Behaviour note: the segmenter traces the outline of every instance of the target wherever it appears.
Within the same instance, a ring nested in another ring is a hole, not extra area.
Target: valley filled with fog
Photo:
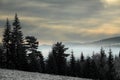
[[[100,52],[101,46],[96,46],[84,45],[86,46],[80,45],[66,45],[66,48],[70,48],[66,51],[66,53],[71,54],[71,51],[73,51],[76,58],[79,58],[82,52],[84,52],[82,53],[86,56],[84,57],[88,56],[92,56],[93,53],[99,53]],[[50,51],[51,53],[52,47],[53,46],[47,45],[42,45],[40,46],[39,46],[38,50],[40,50],[45,58],[47,58],[47,57],[49,53]],[[106,55],[108,54],[109,50],[110,49],[111,49],[114,56],[119,54],[120,48],[120,47],[110,46],[112,47],[108,46],[102,46],[102,47],[105,51]]]

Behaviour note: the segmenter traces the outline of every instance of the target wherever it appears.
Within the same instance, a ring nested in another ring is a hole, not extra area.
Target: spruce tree
[[[16,50],[19,46],[21,46],[23,42],[23,35],[21,29],[20,22],[18,17],[16,13],[15,16],[15,18],[13,24],[12,38],[12,40],[13,40],[16,47],[15,46]],[[17,53],[17,52],[16,51],[16,53]]]
[[[82,63],[83,61],[84,63],[84,56],[82,51],[80,59]]]
[[[46,72],[50,74],[57,74],[58,73],[57,69],[58,71],[56,61],[55,60],[55,56],[54,58],[53,53],[50,52],[46,61]]]
[[[76,76],[76,63],[75,58],[72,50],[71,54],[70,63],[70,75],[72,76]]]
[[[45,73],[45,65],[44,58],[40,51],[38,51],[37,54],[37,59],[39,66],[39,72],[44,73]]]
[[[66,73],[66,58],[70,55],[65,53],[65,51],[69,48],[65,48],[65,45],[62,44],[62,42],[57,42],[57,43],[53,45],[52,52],[53,55],[56,62],[57,67],[58,71],[57,69],[59,75],[65,75]]]
[[[45,71],[45,65],[44,58],[40,51],[37,50],[38,48],[39,43],[38,43],[37,39],[33,36],[28,36],[24,39],[26,39],[26,50],[28,54],[29,66],[30,66],[29,69],[31,71],[39,72],[44,73]]]
[[[33,36],[26,36],[25,38],[26,42],[25,46],[26,44],[26,50],[30,52],[30,53],[34,53],[37,52],[38,46],[39,43],[38,43],[37,39]]]
[[[10,50],[11,36],[11,28],[8,18],[6,22],[6,27],[4,31],[3,38],[3,46],[4,52],[3,50],[4,54],[2,54],[5,60],[5,63],[4,64],[7,64],[3,66],[6,66],[6,68],[10,68],[11,63],[12,64],[10,59],[11,55]],[[2,63],[2,64],[3,64],[3,63]]]
[[[105,68],[106,64],[106,57],[105,52],[102,47],[100,51],[100,56],[99,69],[99,79],[101,80],[105,80],[106,70]]]
[[[76,70],[76,77],[81,77],[82,76],[81,73],[81,68],[80,61],[79,58],[76,62],[76,68],[75,66]]]
[[[88,56],[85,62],[83,73],[84,73],[83,77],[86,78],[91,78],[91,58],[89,57]]]
[[[114,60],[111,49],[109,51],[109,55],[107,63],[108,63],[108,68],[107,75],[107,79],[105,80],[118,80],[117,76],[114,65]]]
[[[80,63],[81,71],[80,75],[81,73],[80,77],[84,77],[85,75],[84,76],[85,65],[85,61],[84,56],[82,51],[80,58]]]
[[[41,53],[37,51],[38,47],[38,43],[37,39],[33,36],[26,36],[25,41],[26,39],[26,44],[25,45],[28,56],[29,66],[29,70],[31,71],[35,71],[35,72],[39,71],[40,73],[40,67],[39,69],[40,65],[39,67],[39,61],[38,63],[37,57],[41,58],[39,57],[41,56],[37,56],[41,54]]]
[[[91,70],[90,76],[91,78],[97,80],[95,79],[99,79],[98,78],[99,73],[98,68],[94,60],[92,58],[91,65],[90,69],[91,67],[90,72]]]
[[[13,24],[13,28],[11,36],[11,46],[12,60],[13,61],[15,65],[15,69],[21,69],[19,70],[23,69],[21,70],[26,70],[27,66],[25,65],[27,65],[26,54],[25,49],[23,43],[23,35],[21,29],[20,22],[18,17],[16,13],[15,15],[15,18]]]

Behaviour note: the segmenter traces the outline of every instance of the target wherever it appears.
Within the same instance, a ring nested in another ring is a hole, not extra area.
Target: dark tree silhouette
[[[109,51],[109,55],[107,63],[108,63],[108,67],[107,76],[107,80],[118,80],[118,79],[115,69],[114,64],[114,60],[111,49]]]
[[[62,42],[57,42],[57,43],[53,45],[52,52],[51,52],[53,55],[56,62],[56,65],[58,70],[57,70],[59,75],[65,75],[66,71],[66,57],[67,57],[70,55],[65,53],[65,51],[69,48],[65,48],[65,45],[62,44]]]
[[[30,71],[35,71],[35,72],[40,71],[39,68],[40,70],[39,66],[40,68],[37,58],[40,58],[40,54],[42,54],[37,51],[38,47],[38,43],[37,39],[33,36],[28,36],[24,39],[26,39],[26,50],[28,55],[28,59],[29,67]]]
[[[70,75],[72,76],[76,76],[76,63],[73,51],[71,52],[70,65]]]
[[[106,74],[106,67],[105,69],[106,63],[106,57],[105,52],[102,47],[100,51],[100,56],[99,69],[99,79],[101,80],[105,80]]]
[[[83,61],[84,63],[84,56],[82,51],[80,59],[82,63]]]
[[[90,69],[91,67],[90,72],[91,70],[90,77],[93,79],[98,79],[99,73],[98,68],[94,60],[92,58],[91,65]]]
[[[76,77],[82,77],[81,72],[81,68],[80,61],[79,58],[76,62]]]
[[[119,59],[120,57],[120,50],[119,52]]]
[[[34,53],[30,53],[28,56],[28,61],[29,67],[29,71],[35,72],[39,72],[39,66],[38,62],[36,58],[36,54]]]
[[[80,63],[81,71],[80,75],[81,73],[80,77],[85,77],[84,73],[85,67],[85,61],[84,56],[82,51],[80,58]]]
[[[25,40],[26,38],[26,50],[30,52],[30,53],[34,53],[37,52],[38,46],[39,43],[38,43],[37,39],[33,36],[26,36]]]
[[[39,72],[44,73],[45,73],[45,65],[44,58],[40,51],[38,51],[37,54],[37,59],[39,66]]]
[[[50,74],[57,74],[58,73],[57,69],[58,71],[57,66],[55,59],[55,56],[54,58],[53,53],[50,52],[48,56],[48,59],[46,61],[46,72]]]
[[[4,49],[0,48],[0,68],[6,68],[6,57],[4,53],[3,54],[3,50]]]
[[[4,31],[3,38],[3,47],[4,51],[3,49],[4,54],[1,54],[4,56],[5,62],[4,64],[7,64],[3,66],[6,66],[6,68],[10,68],[11,64],[12,64],[10,58],[11,55],[10,50],[11,36],[11,28],[8,18],[6,22],[6,27]],[[3,63],[2,62],[2,64],[3,64]]]
[[[20,23],[18,18],[16,13],[15,18],[15,19],[13,23],[13,28],[11,36],[11,50],[10,48],[12,56],[11,58],[13,63],[14,61],[15,67],[15,69],[25,70],[26,69],[26,65],[27,61],[26,58],[26,54],[25,49],[23,43],[23,35],[21,29]]]
[[[28,59],[30,67],[30,69],[29,67],[30,71],[34,71],[44,73],[45,71],[45,67],[44,58],[40,51],[36,50],[38,49],[38,44],[39,44],[37,40],[34,36],[27,36],[26,39],[26,50],[28,54]]]
[[[84,70],[83,74],[84,73],[83,77],[87,78],[91,78],[91,74],[90,76],[91,72],[91,58],[89,57],[88,56],[85,62],[84,68],[83,72]]]

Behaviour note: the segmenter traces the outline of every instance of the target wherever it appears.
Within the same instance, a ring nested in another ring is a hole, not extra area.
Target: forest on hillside
[[[68,48],[61,42],[55,42],[57,43],[53,44],[52,49],[49,54],[47,58],[48,59],[45,59],[42,53],[42,51],[38,51],[39,42],[38,41],[36,37],[35,39],[35,36],[24,36],[21,30],[22,28],[20,24],[20,21],[16,13],[12,26],[7,18],[5,26],[4,30],[3,35],[3,37],[0,49],[0,67],[3,68],[20,70],[34,72],[46,73],[51,74],[58,75],[71,76],[83,78],[88,78],[96,80],[118,80],[120,79],[119,77],[118,68],[116,67],[116,63],[119,64],[118,62],[120,59],[120,55],[115,57],[114,57],[112,53],[112,49],[109,49],[109,54],[110,55],[106,56],[107,53],[105,53],[104,48],[101,47],[100,52],[96,54],[95,52],[92,56],[89,56],[85,57],[83,52],[79,58],[80,59],[76,59],[74,56],[74,52],[72,50],[71,53],[66,53],[66,51],[70,48]],[[71,59],[67,60],[67,58],[69,55]]]

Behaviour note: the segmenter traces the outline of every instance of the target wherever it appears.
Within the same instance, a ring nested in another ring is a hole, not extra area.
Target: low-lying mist
[[[83,52],[83,53],[85,57],[90,56],[92,56],[93,53],[99,53],[101,48],[101,47],[105,50],[106,56],[108,53],[110,48],[112,51],[112,53],[114,56],[119,54],[120,48],[120,47],[108,46],[97,46],[93,45],[95,46],[85,45],[86,46],[80,45],[66,45],[67,48],[69,48],[66,52],[66,53],[71,54],[71,51],[73,51],[76,58],[79,58],[82,52]],[[47,57],[49,53],[50,51],[51,53],[52,47],[53,46],[47,45],[41,45],[43,46],[39,46],[39,50],[42,52],[44,57],[47,58]]]

